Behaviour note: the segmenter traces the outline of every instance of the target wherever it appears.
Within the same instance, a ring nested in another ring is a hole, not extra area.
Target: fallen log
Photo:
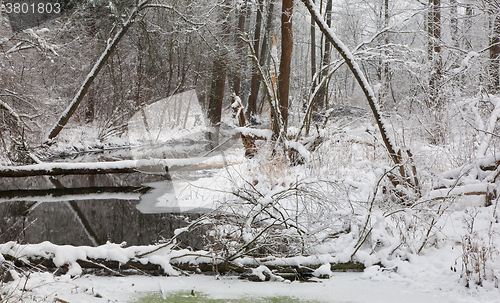
[[[485,206],[489,206],[492,199],[496,198],[496,194],[495,185],[488,183],[478,183],[476,184],[471,184],[449,188],[442,188],[436,189],[431,191],[428,196],[430,200],[443,200],[447,199],[451,197],[464,196],[485,196]]]
[[[293,281],[295,280],[306,281],[314,276],[314,271],[324,264],[322,263],[303,265],[274,265],[267,262],[260,264],[245,264],[245,265],[229,262],[220,262],[216,264],[209,262],[200,262],[196,263],[188,262],[176,262],[172,260],[170,263],[175,269],[188,273],[218,274],[237,274],[242,278],[254,281],[262,281],[254,277],[252,270],[264,264],[274,275]],[[82,270],[82,274],[107,275],[115,276],[138,275],[155,275],[153,276],[167,275],[161,265],[148,262],[144,263],[139,260],[129,260],[125,263],[114,260],[88,258],[75,260]],[[37,257],[39,258],[18,258],[8,254],[3,254],[4,259],[11,262],[18,268],[30,268],[42,271],[49,271],[55,274],[62,275],[67,273],[70,265],[56,266],[51,258]],[[349,261],[345,263],[331,263],[330,268],[332,272],[362,272],[366,267],[361,263]]]
[[[20,166],[0,166],[0,177],[23,177],[47,175],[51,176],[62,175],[102,174],[130,173],[139,172],[158,174],[168,174],[169,171],[191,171],[196,170],[221,168],[236,163],[223,163],[219,162],[205,163],[201,163],[211,158],[188,158],[184,159],[162,159],[140,160],[129,160],[109,162],[70,163],[44,163],[32,165]]]
[[[96,187],[74,188],[61,188],[39,189],[21,189],[0,191],[0,202],[19,201],[31,201],[42,202],[62,201],[89,200],[89,194],[91,194],[93,199],[114,199],[139,200],[141,194],[144,194],[150,190],[150,187],[145,187],[123,186],[121,187]]]

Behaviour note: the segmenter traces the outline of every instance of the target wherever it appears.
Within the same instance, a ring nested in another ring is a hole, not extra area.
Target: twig
[[[386,176],[399,166],[400,165],[394,165],[391,169],[385,172],[379,178],[376,184],[374,193],[370,203],[370,208],[369,206],[368,213],[369,211],[366,221],[365,219],[365,224],[358,240],[354,248],[355,248],[353,253],[351,255],[351,260],[360,248],[361,246],[366,240],[368,236],[374,228],[370,228],[366,234],[365,233],[366,230],[370,221],[374,204],[380,185],[381,182],[385,176]]]
[[[207,219],[208,219],[210,213],[205,215],[204,215],[199,218],[186,227],[184,230],[175,235],[166,243],[160,246],[153,250],[137,255],[136,254],[136,258],[141,258],[147,255],[151,254],[160,250],[173,244],[177,238],[186,232],[188,232],[192,230],[196,225],[202,222]]]
[[[241,255],[241,253],[245,250],[251,245],[265,232],[275,224],[278,220],[276,218],[275,221],[267,226],[257,235],[249,242],[241,247],[237,251],[227,258],[229,260],[227,261],[232,261]]]
[[[467,124],[468,124],[477,131],[479,132],[483,132],[483,133],[491,135],[495,137],[500,138],[500,135],[498,135],[494,133],[484,130],[478,128],[471,124],[469,121],[465,120]]]

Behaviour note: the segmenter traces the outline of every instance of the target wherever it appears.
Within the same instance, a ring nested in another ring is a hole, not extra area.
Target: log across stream
[[[186,159],[159,159],[137,160],[128,160],[108,162],[70,163],[45,163],[21,166],[0,166],[0,177],[22,177],[46,175],[48,176],[69,175],[102,174],[131,173],[138,172],[166,174],[171,171],[190,171],[221,168],[233,163],[214,162],[214,158],[190,158]]]

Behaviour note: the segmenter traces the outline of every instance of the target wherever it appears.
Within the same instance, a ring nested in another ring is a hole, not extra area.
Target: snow
[[[131,143],[155,141],[166,141],[172,139],[181,137],[192,132],[201,131],[206,129],[204,115],[198,100],[195,89],[178,94],[176,94],[148,105],[137,112],[130,120],[128,124],[129,132],[129,139]]]
[[[475,193],[493,192],[499,185],[489,182],[488,176],[471,177],[481,165],[492,165],[500,156],[491,154],[491,149],[478,148],[480,157],[467,161],[447,162],[438,168],[431,167],[449,155],[443,156],[445,148],[427,145],[417,140],[413,144],[423,189],[421,198],[415,198],[414,204],[402,205],[390,192],[391,187],[387,179],[379,180],[390,167],[386,152],[377,136],[367,132],[371,125],[353,125],[341,128],[334,124],[320,131],[325,140],[314,152],[306,149],[308,137],[298,142],[284,142],[296,150],[308,161],[303,165],[287,166],[286,157],[265,148],[272,142],[265,142],[254,159],[244,159],[241,145],[222,155],[204,158],[129,160],[112,163],[68,164],[42,163],[39,167],[107,167],[132,165],[143,167],[168,165],[174,180],[149,183],[153,190],[142,196],[126,194],[123,198],[140,200],[137,208],[146,213],[189,211],[203,209],[208,212],[220,207],[242,217],[233,246],[228,245],[229,254],[245,244],[249,244],[270,221],[263,220],[257,229],[251,225],[260,219],[257,214],[264,209],[285,216],[289,226],[280,225],[278,237],[297,238],[297,229],[290,227],[292,223],[304,229],[304,251],[261,258],[243,255],[235,260],[236,264],[254,267],[251,272],[262,281],[271,277],[271,282],[257,283],[239,280],[235,277],[194,275],[187,276],[175,266],[176,262],[195,263],[214,261],[214,250],[195,251],[174,248],[174,244],[127,247],[126,243],[119,244],[109,243],[97,247],[58,245],[46,242],[26,245],[11,242],[0,245],[0,252],[24,259],[38,256],[52,258],[57,266],[68,265],[69,272],[63,276],[33,272],[26,283],[26,276],[13,273],[15,280],[6,287],[26,284],[30,291],[23,294],[21,285],[15,292],[26,297],[25,302],[60,299],[70,302],[127,302],[151,292],[160,292],[164,297],[170,292],[183,290],[201,292],[215,298],[234,299],[246,296],[273,296],[282,295],[328,302],[497,302],[500,294],[495,278],[500,276],[497,247],[499,243],[496,204],[485,208],[484,197]],[[97,259],[114,260],[123,264],[131,260],[159,265],[168,277],[100,277],[84,275],[77,259]],[[475,257],[473,249],[467,251],[464,245],[466,236],[471,237],[476,248],[493,252],[483,265],[489,278],[482,281],[482,287],[473,283],[478,280],[472,276],[470,287],[466,288],[461,272],[467,254]],[[270,270],[271,266],[321,266],[313,271],[315,283],[284,282]],[[355,260],[367,267],[363,273],[332,273],[331,264]],[[207,166],[220,163],[225,167],[195,177],[178,173],[200,164]],[[237,128],[232,131],[269,138],[272,133],[267,129]],[[232,195],[238,190],[249,194],[254,204],[248,204]],[[49,202],[62,198],[48,196],[22,198],[26,201]],[[177,236],[189,229],[181,227],[173,233]],[[68,200],[80,199],[84,196],[64,196]],[[161,247],[156,253],[137,256]],[[490,122],[481,124],[491,129],[494,125]],[[483,134],[476,137],[480,141],[488,138]],[[427,233],[430,221],[436,225]],[[232,228],[221,223],[220,230]],[[467,222],[473,222],[474,227],[470,231]],[[103,198],[96,194],[85,198]],[[298,129],[291,127],[290,132],[298,133]],[[121,198],[117,193],[109,198]],[[395,134],[400,130],[393,124]],[[357,242],[366,235],[365,242]]]
[[[476,193],[486,193],[490,189],[494,188],[494,185],[490,184],[480,183],[474,184],[468,184],[463,186],[459,186],[452,188],[440,189],[434,190],[429,193],[429,199],[433,199],[449,197],[459,195],[469,194]]]
[[[54,202],[73,201],[94,199],[99,200],[111,199],[124,200],[140,200],[140,193],[94,193],[96,194],[66,195],[62,196],[49,194],[45,196],[28,196],[8,198],[0,198],[0,203],[4,202],[19,201],[24,201],[29,202],[29,201],[42,203],[47,202]]]
[[[480,159],[486,156],[487,149],[489,145],[492,138],[495,127],[498,119],[500,119],[500,98],[495,96],[491,96],[490,100],[495,106],[491,114],[485,129],[483,129],[487,134],[481,134],[484,138],[479,142],[480,144],[478,148],[476,158]]]
[[[25,293],[25,302],[34,302],[34,299],[45,299],[49,303],[55,298],[69,302],[129,302],[153,292],[165,294],[182,291],[207,294],[210,298],[217,299],[236,300],[243,297],[248,298],[283,296],[304,300],[314,300],[333,303],[340,302],[401,303],[419,303],[424,302],[428,303],[465,302],[469,303],[482,302],[498,302],[498,293],[451,288],[452,289],[423,288],[403,280],[394,281],[381,272],[379,268],[375,267],[368,272],[374,276],[378,276],[378,280],[369,278],[367,274],[355,273],[333,273],[329,280],[322,279],[316,283],[251,282],[239,280],[235,277],[218,277],[198,275],[187,277],[149,277],[143,276],[113,277],[99,277],[87,276],[72,278],[68,276],[55,277],[46,273],[33,273],[25,287],[31,291]],[[19,279],[17,284],[24,283],[23,279]],[[37,286],[43,283],[43,288]]]
[[[181,290],[203,292],[214,298],[235,299],[245,296],[286,296],[330,302],[499,302],[498,280],[500,276],[498,198],[486,207],[484,193],[498,192],[497,172],[481,171],[482,166],[492,166],[499,160],[497,131],[500,114],[500,98],[494,95],[456,102],[461,111],[452,114],[471,121],[475,128],[463,133],[453,122],[443,126],[443,133],[451,135],[446,142],[437,144],[414,134],[421,131],[429,121],[419,121],[423,126],[413,130],[407,116],[400,116],[401,126],[380,120],[380,131],[389,131],[404,148],[411,147],[415,159],[403,155],[404,165],[416,163],[421,188],[421,197],[403,184],[393,185],[385,176],[391,165],[385,147],[373,125],[360,125],[353,120],[344,126],[333,118],[316,134],[324,140],[313,150],[307,150],[317,137],[301,138],[298,125],[290,125],[288,134],[296,134],[296,141],[283,140],[287,148],[296,150],[306,161],[304,165],[289,166],[286,154],[270,142],[272,131],[240,126],[222,131],[264,137],[268,142],[258,141],[259,152],[254,159],[244,159],[242,146],[232,149],[238,156],[228,154],[206,158],[165,159],[149,153],[160,145],[190,139],[196,144],[205,141],[206,122],[195,91],[191,90],[166,98],[145,107],[129,120],[128,135],[135,160],[82,163],[41,163],[32,166],[0,168],[20,171],[27,170],[136,168],[144,172],[163,172],[167,165],[173,180],[149,183],[153,190],[144,195],[124,193],[80,195],[23,197],[14,200],[43,202],[100,199],[123,199],[139,201],[137,208],[146,213],[197,211],[208,213],[218,208],[217,221],[207,221],[212,224],[208,236],[220,230],[221,247],[210,246],[201,252],[176,247],[173,239],[169,245],[129,246],[125,243],[108,243],[97,247],[60,245],[47,242],[29,245],[10,242],[0,245],[0,252],[25,260],[32,257],[52,258],[56,266],[68,266],[67,274],[59,277],[47,272],[33,272],[28,276],[21,271],[11,271],[14,281],[2,285],[1,294],[9,287],[26,302],[44,301],[91,302],[126,302],[150,292],[160,292],[164,298],[170,292]],[[217,260],[216,252],[240,255],[234,262],[247,268],[261,281],[272,280],[264,283],[241,281],[231,276],[184,275],[175,262],[199,263]],[[124,264],[130,261],[157,264],[168,277],[101,277],[85,275],[77,260],[103,260]],[[354,56],[329,28],[324,28],[358,76],[375,113],[379,110],[375,95]],[[274,274],[269,268],[288,265],[312,268],[314,283],[286,282]],[[332,273],[332,263],[358,261],[367,267],[363,273]],[[468,289],[463,276],[467,258],[481,260],[484,277],[477,277],[482,271],[471,273]],[[264,258],[244,254],[238,249],[250,245],[262,245],[268,255]],[[479,53],[469,52],[451,75],[465,71]],[[277,72],[278,50],[273,45],[270,73]],[[325,27],[324,20],[311,0],[303,0],[314,9],[312,14]],[[83,150],[88,146],[83,139],[79,142],[70,141],[72,149]],[[196,175],[184,173],[189,169],[216,167]],[[399,198],[393,187],[409,196],[408,202]],[[257,237],[269,226],[271,230],[260,243]],[[173,231],[176,237],[189,230],[186,226]],[[127,138],[112,138],[116,144],[127,144]],[[242,109],[240,97],[235,96],[233,106]],[[11,198],[0,198],[0,202],[13,202]],[[94,132],[96,126],[82,126]],[[224,222],[227,212],[234,216]],[[268,213],[274,215],[273,221],[265,217]],[[445,114],[439,122],[449,122]],[[417,96],[410,102],[418,106]],[[389,111],[383,115],[396,119]],[[413,115],[422,115],[416,107]],[[44,29],[35,33],[43,37]],[[0,261],[8,263],[0,253]],[[331,65],[340,66],[340,60]],[[380,83],[373,88],[380,90]],[[157,249],[154,253],[141,255]]]
[[[268,267],[262,265],[254,269],[252,269],[252,274],[256,275],[260,280],[261,281],[265,281],[266,279],[266,275],[270,277],[270,281],[277,281],[282,282],[285,280],[284,279],[273,274]]]
[[[360,143],[350,143],[353,155],[348,161],[345,155],[335,159],[336,149],[327,144],[310,155],[310,162],[304,166],[272,168],[272,160],[264,153],[254,159],[216,171],[210,175],[193,180],[177,179],[172,181],[171,192],[165,192],[166,181],[149,184],[158,190],[149,209],[152,213],[173,205],[182,209],[202,207],[214,208],[226,198],[233,186],[241,186],[251,176],[259,182],[253,187],[263,195],[256,200],[261,207],[272,205],[294,213],[293,203],[283,200],[276,204],[281,194],[299,180],[307,184],[307,189],[323,194],[321,202],[329,207],[315,213],[305,208],[298,210],[302,216],[315,216],[309,231],[316,234],[319,244],[309,250],[309,254],[290,257],[269,256],[263,259],[245,256],[234,260],[236,264],[257,266],[252,271],[261,281],[271,277],[272,282],[255,282],[241,281],[233,277],[219,277],[196,275],[187,277],[175,268],[175,262],[199,263],[214,260],[211,252],[174,249],[172,245],[140,258],[136,256],[160,247],[159,245],[125,247],[126,243],[120,244],[109,243],[97,247],[58,245],[46,242],[26,245],[11,242],[0,245],[0,252],[24,259],[28,257],[52,257],[56,266],[69,265],[69,272],[64,276],[57,277],[47,273],[32,273],[28,279],[25,303],[43,299],[52,301],[56,298],[72,302],[127,302],[151,292],[160,292],[164,295],[182,290],[200,292],[215,298],[234,299],[251,296],[276,296],[281,295],[324,302],[423,302],[498,302],[499,291],[492,281],[484,281],[482,287],[465,288],[460,276],[463,250],[461,243],[466,232],[464,220],[474,215],[476,233],[486,241],[490,226],[497,229],[492,207],[486,208],[478,203],[472,203],[471,196],[461,196],[467,203],[460,204],[453,202],[444,216],[437,217],[437,229],[430,241],[438,242],[434,247],[428,247],[418,254],[417,250],[424,241],[416,229],[412,235],[407,229],[421,213],[419,209],[408,207],[401,208],[402,220],[398,221],[375,206],[368,223],[372,230],[367,242],[353,257],[367,267],[363,273],[338,273],[330,271],[330,263],[350,261],[359,235],[368,216],[366,206],[373,197],[375,184],[386,168],[366,160],[362,150],[354,147],[362,144],[362,140],[354,140]],[[123,264],[131,260],[160,265],[167,277],[100,277],[84,275],[76,259],[98,259],[115,260]],[[322,264],[313,274],[319,278],[316,283],[283,283],[269,270],[270,266],[283,265],[308,266]],[[448,195],[457,195],[488,190],[492,185],[463,178],[464,183],[454,188],[434,190],[422,197],[423,201]],[[350,232],[338,234],[334,239],[327,236],[335,230],[328,230],[323,223],[332,222],[341,226],[342,218],[351,217],[353,213],[357,216],[349,223]],[[325,183],[310,179],[311,171],[336,184],[331,191],[324,190]],[[241,236],[245,243],[251,242],[256,234],[246,224]],[[242,161],[242,148],[225,156],[225,161]],[[356,131],[339,135],[347,141],[365,136],[365,132]],[[488,270],[498,273],[498,259],[491,259],[486,264]],[[399,249],[400,236],[410,237],[409,249]],[[25,276],[19,276],[8,287],[25,284]],[[444,173],[441,177],[458,178],[460,170]],[[199,163],[200,159],[190,160],[179,159],[179,164]],[[222,161],[217,157],[213,157],[208,163]],[[175,235],[185,232],[184,228],[175,230]],[[283,235],[292,235],[291,230],[284,231]],[[323,164],[316,167],[316,160]]]
[[[460,66],[451,70],[451,72],[457,74],[463,71],[469,67],[470,67],[470,60],[475,57],[479,57],[479,53],[472,51],[468,53],[467,53],[466,57],[461,61]]]
[[[299,152],[299,153],[307,162],[311,157],[310,153],[301,143],[294,141],[285,141],[285,145],[287,148],[291,148],[294,149]]]
[[[233,93],[234,102],[232,103],[231,107],[234,109],[239,109],[243,108],[242,102],[239,96],[238,96]],[[236,116],[238,116],[237,114]]]
[[[139,170],[150,167],[168,167],[170,171],[178,168],[200,164],[200,163],[209,164],[216,162],[215,157],[191,157],[193,158],[171,159],[159,159],[137,160],[126,160],[110,162],[98,162],[76,163],[45,163],[22,166],[0,166],[0,170],[5,171],[19,172],[42,171],[67,170],[97,170],[120,169],[126,169],[135,168]],[[161,169],[162,173],[165,170]]]
[[[240,132],[244,135],[253,135],[257,137],[267,138],[266,139],[266,140],[270,140],[272,136],[272,131],[268,129],[258,129],[246,127],[238,127],[233,130],[236,132]]]
[[[331,277],[333,273],[331,271],[331,265],[328,263],[322,264],[319,268],[314,271],[314,276],[319,277]]]
[[[206,124],[204,112],[201,107],[195,90],[189,90],[160,100],[146,106],[135,113],[128,123],[128,138],[131,145],[146,145],[150,148],[133,149],[134,158],[138,159],[150,157],[150,153],[154,153],[160,144],[173,140],[179,140],[187,138],[191,138],[197,134],[202,134],[208,131]]]

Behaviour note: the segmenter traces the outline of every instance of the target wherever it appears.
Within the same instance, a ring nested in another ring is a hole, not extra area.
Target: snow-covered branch
[[[22,123],[20,117],[18,113],[17,115],[16,111],[6,103],[1,100],[0,101],[0,108],[2,108],[6,110],[16,121],[19,126]]]
[[[164,174],[174,170],[185,171],[220,168],[226,166],[225,163],[205,161],[212,158],[191,158],[187,159],[161,159],[139,160],[129,160],[110,162],[69,163],[46,163],[23,166],[0,166],[0,177],[21,177],[45,175],[61,175],[98,174],[121,173],[143,172],[150,173],[160,173]]]
[[[353,55],[346,45],[340,40],[326,23],[315,4],[312,0],[301,0],[306,6],[318,26],[325,36],[332,44],[345,61],[363,91],[371,109],[382,136],[383,141],[388,151],[390,156],[395,164],[400,164],[400,160],[396,151],[397,149],[389,136],[385,127],[385,124],[380,114],[380,111],[376,97],[372,88],[363,72],[357,63]]]

